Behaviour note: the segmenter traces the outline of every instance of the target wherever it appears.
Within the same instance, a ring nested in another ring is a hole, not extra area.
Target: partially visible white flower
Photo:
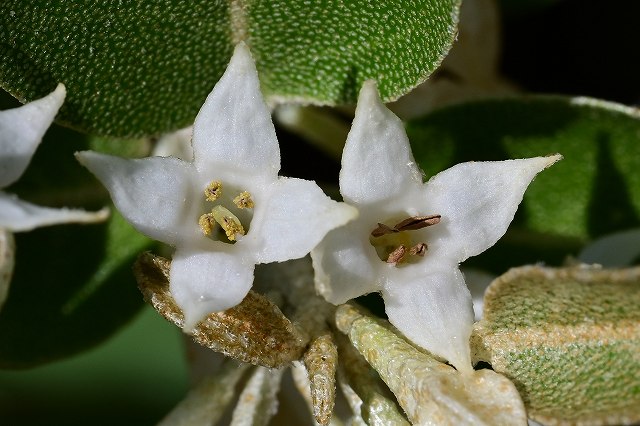
[[[225,73],[206,100],[195,121],[192,140],[193,161],[188,162],[172,157],[155,157],[133,160],[114,157],[93,152],[77,153],[78,160],[96,174],[109,191],[116,206],[127,220],[141,232],[153,238],[176,247],[170,270],[170,290],[185,316],[184,330],[189,331],[209,313],[223,311],[240,303],[252,286],[255,264],[277,262],[304,257],[330,230],[346,223],[358,214],[354,208],[329,199],[314,182],[277,176],[280,166],[280,153],[274,127],[260,92],[258,76],[248,48],[239,43]]]
[[[640,228],[635,228],[610,234],[595,240],[585,247],[578,256],[578,262],[590,264],[598,264],[608,268],[619,268],[631,266],[640,256]]]
[[[339,304],[358,296],[377,291],[382,293],[390,322],[415,343],[451,362],[459,371],[471,371],[469,340],[474,318],[471,296],[458,266],[460,262],[489,248],[506,232],[527,187],[537,173],[561,159],[559,155],[518,160],[458,164],[423,183],[421,170],[416,166],[402,122],[381,103],[374,82],[368,81],[361,91],[354,121],[345,146],[340,175],[340,189],[345,201],[359,209],[359,218],[341,229],[330,232],[320,245],[312,251],[317,290],[331,303]]]
[[[15,182],[23,174],[43,136],[55,117],[64,100],[66,92],[64,85],[59,84],[55,91],[43,98],[17,108],[0,112],[0,190]],[[13,243],[12,232],[28,231],[41,226],[75,222],[80,223],[98,222],[107,218],[108,210],[104,209],[97,212],[89,212],[79,209],[57,209],[38,206],[21,200],[15,195],[0,191],[0,230],[3,235],[1,239],[3,257],[0,278],[0,306],[5,299],[13,267]]]

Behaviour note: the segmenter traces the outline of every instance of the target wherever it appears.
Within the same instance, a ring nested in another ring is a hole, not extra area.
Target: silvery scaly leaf
[[[274,368],[285,365],[301,357],[307,341],[275,305],[263,296],[250,291],[240,304],[223,312],[211,314],[198,324],[192,333],[194,340],[201,345],[241,361]],[[181,327],[184,320],[183,314],[173,298],[169,290],[170,262],[166,259],[147,253],[142,253],[134,265],[134,274],[146,301],[168,320]]]
[[[471,296],[458,267],[459,263],[486,250],[498,241],[510,224],[528,186],[537,174],[560,159],[559,155],[507,161],[462,163],[440,173],[424,184],[421,171],[416,165],[402,122],[380,102],[374,82],[369,81],[362,88],[353,124],[345,145],[340,176],[340,191],[346,203],[358,208],[360,217],[337,230],[330,232],[311,254],[315,271],[316,288],[330,303],[339,304],[358,296],[373,292],[382,292],[389,321],[413,342],[450,362],[459,370],[468,373],[472,370],[468,343],[474,319]]]
[[[231,360],[226,360],[216,374],[203,378],[172,411],[159,422],[157,426],[205,426],[216,424],[224,414],[226,409],[231,402],[235,394],[235,387],[249,366],[248,364],[239,364]]]
[[[640,382],[640,268],[610,269],[584,265],[565,268],[548,268],[533,266],[515,268],[496,279],[486,291],[484,318],[474,326],[472,345],[475,360],[489,362],[494,370],[503,374],[516,382],[531,417],[545,425],[568,424],[596,425],[613,424],[634,424],[640,421],[640,395],[637,391]]]
[[[171,157],[158,157],[130,160],[88,151],[77,153],[78,160],[95,174],[108,189],[117,208],[130,223],[143,234],[176,247],[171,264],[170,292],[184,314],[183,328],[187,332],[193,331],[199,322],[212,312],[221,312],[241,303],[253,284],[255,264],[280,262],[305,256],[329,231],[346,223],[357,215],[356,209],[343,203],[337,203],[326,196],[314,182],[278,176],[280,157],[278,143],[269,111],[262,98],[255,64],[247,46],[241,42],[236,48],[227,70],[208,97],[195,120],[192,141],[194,159],[190,162]]]
[[[316,421],[319,425],[326,426],[330,423],[335,404],[336,392],[336,371],[338,363],[338,356],[337,347],[331,333],[327,332],[311,340],[308,348],[304,354],[303,361],[309,377],[313,414]]]
[[[367,362],[349,342],[345,336],[339,335],[337,339],[339,349],[340,361],[339,380],[340,386],[357,418],[362,418],[362,422],[371,426],[384,426],[388,425],[409,426],[408,422],[397,405],[389,394],[389,391],[376,373]]]
[[[230,424],[232,426],[266,426],[271,418],[276,413],[278,406],[277,394],[279,390],[284,369],[269,369],[262,367],[256,367],[240,395],[238,402],[234,410]]]
[[[363,313],[350,305],[339,306],[336,312],[336,326],[348,336],[354,346],[377,372],[394,394],[410,421],[416,425],[457,425],[461,424],[490,425],[509,425],[526,424],[526,414],[520,397],[514,385],[505,377],[490,370],[482,370],[462,373],[439,361],[430,354],[419,350],[398,335],[380,320]]]

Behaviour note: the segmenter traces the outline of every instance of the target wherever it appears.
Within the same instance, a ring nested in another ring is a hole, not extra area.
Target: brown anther
[[[391,264],[395,264],[401,261],[405,254],[406,254],[407,250],[406,246],[402,245],[400,245],[390,253],[386,261],[386,262]]]
[[[439,223],[441,219],[441,215],[430,215],[428,216],[416,216],[405,219],[395,225],[394,225],[393,229],[399,232],[404,231],[416,230],[424,228],[430,226],[435,225]]]
[[[420,256],[420,257],[424,256],[428,248],[426,243],[418,243],[409,249],[409,254],[413,256]]]
[[[393,229],[386,225],[382,223],[377,223],[378,226],[371,232],[371,236],[375,238],[392,233],[398,232],[399,231]]]

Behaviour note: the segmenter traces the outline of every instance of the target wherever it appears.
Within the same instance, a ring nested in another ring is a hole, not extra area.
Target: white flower
[[[43,136],[55,117],[64,100],[66,92],[64,85],[59,84],[55,91],[43,98],[17,108],[0,112],[0,188],[4,188],[15,182],[23,174]],[[13,268],[13,232],[29,231],[38,227],[57,224],[76,222],[85,223],[103,221],[109,213],[106,209],[96,212],[87,212],[83,210],[62,208],[58,209],[38,206],[21,200],[15,195],[0,191],[0,252],[3,256],[0,260],[0,306],[5,301]]]
[[[43,98],[11,110],[0,111],[0,188],[4,188],[15,182],[23,174],[43,136],[55,117],[64,100],[66,92],[64,85],[59,84],[55,91]],[[0,191],[0,227],[13,232],[28,231],[38,227],[56,224],[76,222],[94,222],[104,220],[108,213],[107,209],[93,213],[78,209],[60,209],[41,207],[21,200],[14,195]]]
[[[128,221],[142,233],[176,247],[170,271],[170,287],[172,295],[185,314],[184,330],[189,331],[207,314],[225,310],[241,302],[252,285],[255,264],[283,261],[303,257],[332,229],[342,225],[357,215],[355,208],[330,200],[314,182],[298,179],[278,177],[280,158],[278,143],[269,112],[261,96],[257,71],[247,47],[239,43],[225,73],[206,100],[195,121],[192,142],[194,160],[190,162],[171,157],[154,157],[136,160],[118,158],[93,152],[77,153],[78,159],[96,175],[108,189],[116,206]]]
[[[450,362],[460,371],[471,371],[469,340],[474,318],[471,296],[458,266],[460,262],[489,248],[506,232],[527,187],[537,173],[560,159],[560,155],[519,160],[458,164],[423,183],[421,170],[416,166],[402,122],[381,103],[374,82],[366,82],[361,92],[354,121],[343,153],[340,177],[340,190],[345,201],[359,209],[359,218],[341,229],[330,232],[319,246],[312,251],[317,290],[331,303],[339,304],[358,296],[377,291],[382,293],[390,322],[415,343]]]

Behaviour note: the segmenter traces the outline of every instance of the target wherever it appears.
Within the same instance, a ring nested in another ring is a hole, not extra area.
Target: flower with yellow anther
[[[153,157],[142,159],[124,159],[88,151],[77,154],[78,160],[96,174],[110,192],[114,202],[125,218],[144,234],[176,247],[171,266],[170,277],[170,292],[185,314],[185,330],[189,331],[209,313],[223,311],[240,303],[252,285],[254,264],[284,261],[305,256],[330,230],[346,223],[357,215],[355,208],[330,200],[314,182],[277,176],[280,166],[280,154],[274,128],[268,110],[261,97],[256,69],[248,49],[243,43],[236,48],[227,70],[207,99],[195,121],[192,140],[193,161],[186,161],[172,157]]]
[[[368,81],[361,91],[354,121],[345,146],[340,175],[340,190],[344,200],[359,209],[360,217],[339,230],[332,231],[312,253],[318,291],[330,302],[338,304],[367,293],[382,292],[389,321],[415,343],[444,358],[461,371],[471,371],[469,340],[474,319],[471,296],[458,266],[460,262],[489,248],[504,234],[513,217],[527,187],[537,173],[561,159],[560,155],[517,160],[460,164],[440,173],[424,184],[421,170],[416,166],[402,122],[381,103],[374,82]]]

